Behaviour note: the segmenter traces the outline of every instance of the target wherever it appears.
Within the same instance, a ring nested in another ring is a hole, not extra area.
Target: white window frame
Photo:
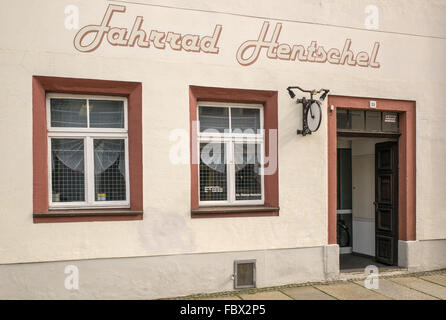
[[[227,151],[227,182],[227,200],[209,201],[201,201],[200,194],[200,170],[198,170],[198,186],[199,206],[230,206],[253,205],[263,205],[265,196],[264,193],[264,161],[265,149],[264,128],[263,105],[259,104],[233,103],[212,102],[204,101],[197,102],[197,147],[199,166],[200,160],[200,143],[224,143]],[[246,143],[261,144],[260,164],[261,186],[261,199],[255,200],[236,200],[235,183],[234,143]],[[200,107],[228,108],[229,125],[229,129],[227,133],[213,132],[200,132],[199,111]],[[260,110],[260,132],[251,134],[239,133],[232,133],[231,108],[250,108]]]
[[[46,97],[47,132],[48,150],[48,169],[49,205],[50,209],[66,209],[111,208],[130,208],[130,195],[128,131],[128,102],[126,97],[94,95],[52,93],[48,93]],[[69,202],[52,202],[52,163],[51,138],[68,139],[84,139],[84,187],[85,201]],[[125,146],[125,169],[126,201],[95,201],[94,174],[94,139],[119,139],[124,140]],[[87,100],[87,128],[71,127],[51,127],[51,109],[50,100],[51,98],[83,99]],[[89,100],[104,100],[123,101],[124,111],[124,128],[89,128],[90,120],[90,111]]]

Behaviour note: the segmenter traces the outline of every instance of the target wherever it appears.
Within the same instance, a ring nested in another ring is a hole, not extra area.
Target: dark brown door
[[[397,265],[398,261],[397,257],[398,243],[398,146],[397,142],[385,142],[375,144],[375,251],[376,261],[390,265]]]

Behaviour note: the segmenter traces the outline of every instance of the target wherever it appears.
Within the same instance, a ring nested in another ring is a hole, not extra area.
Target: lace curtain
[[[201,162],[213,170],[221,173],[225,172],[226,163],[225,159],[226,159],[224,147],[224,144],[216,143],[210,143],[206,144],[203,144],[200,153]],[[260,144],[247,144],[235,143],[234,146],[234,159],[235,167],[236,171],[239,171],[246,167],[247,164],[254,164],[259,167],[259,163],[257,155],[260,153]]]
[[[124,140],[116,140],[96,139],[94,142],[94,171],[95,175],[103,173],[119,159],[119,170],[122,175],[125,176],[125,163]],[[53,145],[52,149],[53,157],[55,157],[67,167],[75,171],[84,173],[84,141],[80,139],[53,139]]]

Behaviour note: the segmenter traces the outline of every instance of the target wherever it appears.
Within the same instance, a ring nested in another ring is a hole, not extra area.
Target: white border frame
[[[198,160],[200,163],[200,143],[224,143],[227,151],[227,157],[228,161],[227,166],[227,200],[215,201],[201,201],[200,196],[200,170],[198,170],[198,188],[199,206],[228,206],[251,205],[263,205],[265,197],[264,192],[264,165],[265,147],[264,130],[263,105],[259,104],[233,103],[209,102],[200,100],[197,104],[197,146]],[[261,148],[260,160],[261,190],[261,200],[235,200],[235,176],[234,147],[234,143],[245,143],[260,144]],[[213,133],[204,133],[200,132],[199,113],[199,107],[205,107],[228,108],[229,128],[228,132],[222,133],[217,132]],[[231,112],[231,108],[251,108],[260,110],[260,132],[252,134],[232,133]]]
[[[48,157],[48,171],[49,209],[77,209],[100,208],[130,208],[130,190],[128,130],[128,102],[126,97],[113,96],[69,94],[47,93],[46,98]],[[84,175],[85,201],[81,202],[52,202],[52,175],[51,138],[84,139]],[[50,98],[62,98],[83,99],[87,100],[87,127],[89,124],[89,99],[106,100],[123,101],[124,109],[124,128],[105,128],[51,127],[51,119]],[[126,201],[95,201],[94,188],[94,160],[93,139],[124,139],[125,147]]]

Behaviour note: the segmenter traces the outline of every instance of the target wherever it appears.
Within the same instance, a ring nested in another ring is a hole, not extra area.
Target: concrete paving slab
[[[296,300],[336,300],[333,297],[313,287],[309,286],[308,286],[303,287],[287,288],[281,290],[282,292]]]
[[[403,277],[401,278],[391,278],[390,280],[394,282],[408,287],[438,298],[442,299],[446,299],[446,287],[436,284],[414,277]]]
[[[379,279],[378,283],[379,287],[378,289],[370,289],[377,292],[390,298],[400,300],[437,300],[437,298],[431,296],[409,288],[386,279]],[[364,279],[360,281],[356,281],[354,282],[364,287]]]
[[[267,291],[263,292],[259,292],[252,294],[246,293],[248,294],[240,294],[239,296],[244,300],[292,300],[291,298],[281,292],[277,291]]]
[[[437,284],[444,286],[446,286],[446,275],[428,275],[426,276],[422,276],[420,277],[421,279],[436,283]]]
[[[208,297],[200,299],[201,300],[242,300],[237,296],[219,296],[215,297]]]
[[[338,299],[345,300],[389,300],[389,298],[371,290],[369,290],[355,283],[351,282],[341,283],[342,284],[336,283],[337,284],[320,285],[314,286],[318,289]]]

